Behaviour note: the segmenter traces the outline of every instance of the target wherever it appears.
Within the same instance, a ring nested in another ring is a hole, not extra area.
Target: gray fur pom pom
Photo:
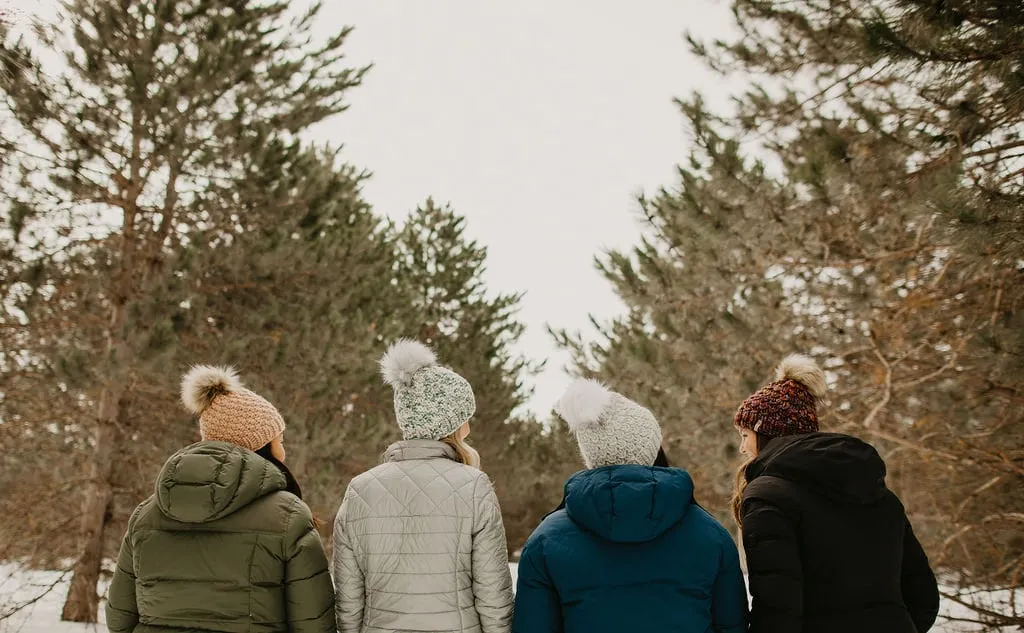
[[[380,361],[380,370],[385,382],[393,387],[410,384],[416,371],[425,367],[435,365],[437,361],[436,356],[427,346],[417,341],[409,339],[402,339],[391,345]]]

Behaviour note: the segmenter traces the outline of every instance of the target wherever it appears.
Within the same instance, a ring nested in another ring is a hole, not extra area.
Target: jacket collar
[[[388,447],[384,455],[385,462],[398,462],[412,460],[443,459],[458,461],[458,456],[454,448],[444,442],[429,440],[404,440],[395,443]]]

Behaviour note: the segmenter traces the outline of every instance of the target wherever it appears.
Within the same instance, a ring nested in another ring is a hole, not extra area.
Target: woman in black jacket
[[[936,580],[899,499],[885,486],[886,465],[872,446],[850,436],[818,432],[817,401],[827,391],[824,373],[810,358],[793,354],[778,367],[777,379],[750,396],[738,409],[734,422],[741,436],[741,451],[750,458],[737,475],[737,492],[732,509],[742,529],[752,601],[750,633],[926,633],[934,623],[940,602]]]

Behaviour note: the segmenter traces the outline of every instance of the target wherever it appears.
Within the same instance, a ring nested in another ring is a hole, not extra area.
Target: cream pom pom
[[[786,357],[779,365],[776,372],[777,380],[791,380],[803,384],[815,398],[821,398],[827,391],[827,385],[824,373],[814,360],[806,355],[793,354]]]

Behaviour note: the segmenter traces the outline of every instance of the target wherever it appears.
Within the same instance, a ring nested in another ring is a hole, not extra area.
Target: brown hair
[[[739,467],[736,472],[734,482],[734,492],[731,501],[731,506],[733,517],[737,524],[742,528],[741,509],[743,498],[743,494],[748,483],[746,476],[747,467],[757,458],[755,456],[744,461]],[[758,453],[760,453],[771,438],[755,432],[755,440]]]

